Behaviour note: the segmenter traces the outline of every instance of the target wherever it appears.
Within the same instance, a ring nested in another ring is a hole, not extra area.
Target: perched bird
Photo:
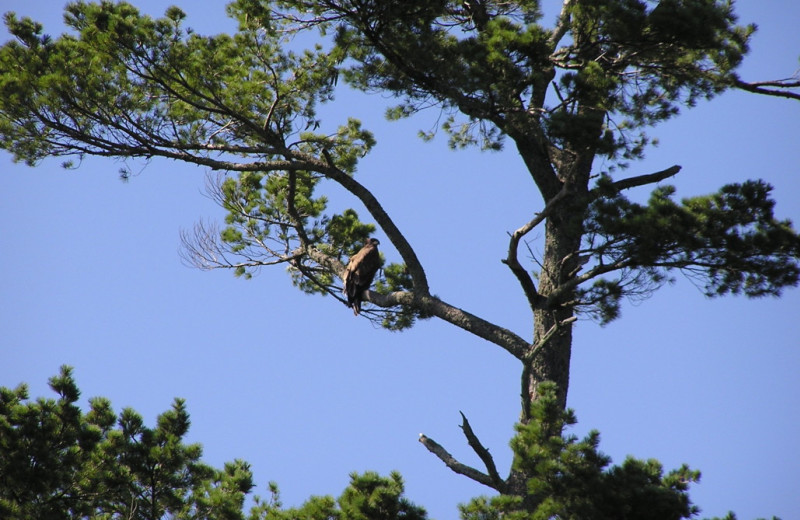
[[[381,260],[377,246],[380,242],[374,238],[370,238],[364,246],[354,255],[349,260],[344,272],[343,278],[344,292],[347,298],[347,305],[353,309],[354,315],[359,315],[361,308],[361,304],[364,291],[368,290],[377,272],[381,265]]]

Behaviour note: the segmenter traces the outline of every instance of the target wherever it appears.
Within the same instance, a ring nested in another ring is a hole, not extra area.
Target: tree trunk
[[[538,294],[547,302],[545,308],[534,310],[533,342],[523,362],[523,420],[527,419],[530,403],[538,398],[537,386],[544,381],[551,381],[557,384],[558,399],[561,407],[566,408],[568,391],[574,309],[570,302],[574,299],[571,293],[555,296],[561,286],[576,274],[580,266],[579,250],[582,242],[585,201],[592,161],[592,153],[578,155],[568,168],[563,168],[561,174],[562,181],[569,189],[569,193],[548,216],[545,225],[545,242],[538,283]]]

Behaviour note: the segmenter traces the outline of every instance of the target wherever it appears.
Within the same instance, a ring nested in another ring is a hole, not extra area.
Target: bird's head
[[[370,238],[368,241],[368,243],[374,246],[376,246],[380,244],[379,240],[375,238]]]

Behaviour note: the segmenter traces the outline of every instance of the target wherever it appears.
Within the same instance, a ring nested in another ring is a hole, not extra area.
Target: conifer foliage
[[[267,501],[255,496],[255,504],[246,512],[245,498],[254,487],[250,465],[241,460],[226,463],[220,471],[200,462],[203,448],[198,444],[187,444],[183,441],[190,427],[189,415],[184,401],[176,398],[170,410],[159,415],[154,428],[145,427],[142,416],[128,407],[116,415],[105,397],[89,399],[89,412],[83,413],[78,404],[80,393],[70,367],[63,366],[58,376],[50,378],[50,386],[58,398],[29,399],[27,387],[23,384],[14,389],[0,387],[0,518],[11,520],[107,519],[158,520],[166,518],[192,520],[293,520],[299,518],[311,520],[425,520],[426,512],[405,498],[402,478],[396,472],[385,478],[374,473],[352,474],[350,484],[337,501],[331,497],[314,497],[298,508],[283,508],[276,484],[270,484],[271,496]]]
[[[201,446],[184,442],[190,423],[185,403],[176,398],[171,409],[158,416],[155,429],[145,426],[141,416],[130,408],[115,415],[107,398],[91,398],[87,414],[79,406],[80,393],[70,367],[65,367],[49,383],[57,398],[29,399],[25,384],[14,389],[0,388],[0,516],[10,520],[44,519],[113,518],[156,520],[167,518],[194,520],[427,520],[427,512],[405,497],[402,477],[395,471],[385,478],[373,472],[350,474],[350,482],[338,499],[328,496],[314,496],[298,507],[283,507],[277,485],[270,482],[268,499],[256,495],[248,511],[244,501],[254,488],[251,467],[241,459],[228,463],[220,471],[200,462]],[[594,430],[581,440],[565,431],[576,422],[573,411],[560,409],[554,386],[549,382],[542,387],[542,398],[532,404],[529,422],[519,423],[511,443],[519,470],[529,476],[524,495],[501,494],[494,497],[478,497],[460,507],[463,520],[572,518],[665,520],[689,518],[697,513],[687,494],[689,484],[698,481],[700,474],[685,466],[665,474],[658,461],[628,458],[621,466],[610,466],[611,460],[599,451],[599,434]]]

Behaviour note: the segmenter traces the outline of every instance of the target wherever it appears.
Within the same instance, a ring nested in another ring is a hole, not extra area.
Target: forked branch
[[[419,440],[428,450],[439,458],[449,468],[456,473],[463,475],[481,484],[485,485],[502,493],[505,488],[505,484],[501,481],[502,485],[498,487],[497,482],[488,475],[470,466],[463,464],[453,457],[449,452],[436,442],[423,434],[420,434]]]

